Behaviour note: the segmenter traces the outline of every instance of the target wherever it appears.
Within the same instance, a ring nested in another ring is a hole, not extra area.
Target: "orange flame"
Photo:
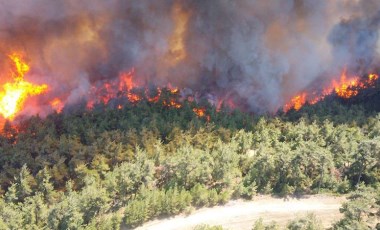
[[[175,100],[176,99],[171,98],[168,100],[164,100],[163,103],[164,106],[170,107],[178,109],[182,107],[182,104]]]
[[[333,85],[335,93],[340,97],[343,98],[347,99],[357,95],[359,92],[357,88],[359,85],[359,78],[357,77],[355,77],[349,80],[347,80],[346,71],[343,71],[342,76],[341,74],[340,82],[333,81]]]
[[[186,58],[185,40],[187,31],[188,23],[191,14],[178,4],[175,4],[172,9],[172,17],[174,22],[174,26],[173,31],[169,39],[169,50],[168,54],[166,58],[172,66]]]
[[[119,91],[122,91],[126,89],[128,91],[132,90],[132,88],[136,87],[136,85],[133,81],[134,69],[133,69],[129,72],[125,73],[121,73],[120,76],[120,82],[118,88]]]
[[[284,108],[284,111],[288,111],[293,108],[297,111],[306,103],[306,98],[307,94],[306,93],[302,93],[298,95],[297,95],[291,99],[290,103],[286,104]]]
[[[97,88],[93,88],[93,92],[95,95],[92,100],[89,101],[87,105],[89,109],[92,109],[94,105],[98,102],[102,102],[106,104],[113,98],[120,96],[126,98],[130,103],[135,104],[143,100],[152,103],[162,103],[163,106],[168,108],[179,109],[183,107],[183,105],[181,102],[180,89],[169,84],[164,88],[157,87],[156,90],[151,92],[148,88],[145,88],[145,91],[136,91],[136,88],[140,86],[133,81],[134,70],[126,73],[121,73],[118,80],[113,82],[105,82],[102,86]],[[208,121],[210,121],[210,116],[206,114],[206,108],[193,108],[193,112],[199,117],[205,118]],[[117,104],[116,108],[120,110],[123,108],[123,105]],[[162,97],[163,93],[166,96]]]
[[[28,64],[23,61],[21,55],[15,53],[8,56],[13,61],[16,71],[11,74],[13,82],[6,82],[2,87],[0,94],[0,113],[4,118],[8,119],[13,120],[17,113],[22,110],[24,104],[28,97],[41,94],[47,91],[48,86],[46,84],[38,85],[28,82],[24,80],[24,75],[28,72],[30,68]]]
[[[127,95],[128,100],[132,103],[137,103],[142,100],[141,96],[140,96],[137,94],[129,92]]]
[[[375,81],[380,77],[376,74],[369,74],[369,76],[368,77],[370,82],[374,83],[374,81]]]
[[[205,115],[206,109],[204,108],[193,108],[193,112],[199,117],[204,117]]]
[[[210,121],[210,116],[208,115],[206,115],[206,108],[193,108],[193,112],[199,117],[202,118],[200,117],[205,117],[207,121]]]
[[[331,86],[324,88],[320,94],[314,92],[310,95],[305,92],[300,93],[292,98],[289,103],[285,104],[284,108],[284,112],[288,112],[289,110],[293,109],[297,111],[302,108],[302,106],[306,104],[307,101],[310,104],[315,104],[320,101],[324,99],[326,96],[330,95],[335,92],[337,96],[344,99],[348,99],[355,96],[359,94],[359,90],[368,88],[373,86],[380,77],[376,74],[372,73],[368,75],[368,78],[363,80],[356,76],[348,78],[346,74],[346,70],[344,70],[341,75],[339,82],[333,79]]]
[[[179,89],[177,88],[173,88],[171,89],[170,90],[171,94],[178,94],[179,93]]]
[[[134,81],[133,83],[134,68],[128,72],[124,72],[120,73],[119,78],[113,81],[105,82],[99,87],[93,87],[89,95],[89,99],[87,103],[87,108],[92,109],[95,104],[99,103],[108,104],[110,100],[119,97],[127,97],[131,103],[135,103],[139,102],[142,98],[142,96],[132,92],[132,88],[138,87]]]
[[[58,98],[54,98],[50,103],[51,107],[59,113],[61,113],[64,106],[63,105],[62,101]]]
[[[148,101],[152,103],[157,103],[159,101],[162,91],[160,88],[157,88],[157,94],[155,96],[151,97],[149,94],[148,90],[145,91],[146,96]]]

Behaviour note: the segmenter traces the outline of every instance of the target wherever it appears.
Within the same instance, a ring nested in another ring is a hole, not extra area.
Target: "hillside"
[[[380,160],[380,116],[372,116],[373,112],[364,113],[360,107],[334,103],[323,103],[315,105],[321,115],[316,120],[312,114],[313,106],[306,107],[299,111],[272,117],[254,116],[225,108],[219,112],[208,103],[200,104],[185,101],[181,108],[174,108],[142,100],[138,104],[126,103],[122,109],[116,109],[106,105],[98,105],[92,110],[73,108],[64,112],[52,114],[45,118],[31,117],[14,126],[6,122],[0,141],[1,152],[0,159],[1,170],[0,179],[3,197],[0,202],[0,227],[7,229],[25,228],[30,229],[118,229],[121,223],[125,226],[134,227],[154,218],[175,215],[195,208],[216,206],[237,198],[250,199],[257,194],[276,194],[281,196],[311,194],[329,192],[344,194],[355,191],[358,186],[378,188]],[[341,226],[353,224],[373,225],[373,211],[368,212],[367,207],[375,205],[373,200],[365,203],[358,219],[349,215],[346,222],[342,222]],[[192,109],[204,106],[210,119],[197,116]],[[379,201],[372,189],[360,194],[370,193],[372,198]]]
[[[237,0],[134,0],[28,0],[0,0],[0,230],[56,230],[104,230],[144,228],[153,222],[173,224],[170,219],[186,221],[181,215],[187,215],[201,225],[186,225],[195,230],[220,230],[226,228],[239,228],[240,221],[248,220],[243,228],[257,230],[316,230],[328,228],[336,230],[355,230],[380,229],[380,0],[283,0],[279,1]],[[293,218],[283,210],[302,207],[317,213]],[[323,213],[306,200],[281,202],[294,197],[326,197],[318,200]],[[270,213],[258,219],[263,207],[256,203],[258,197],[267,197]],[[230,211],[220,223],[211,219],[224,210]],[[331,210],[322,208],[331,201],[327,197],[338,197]],[[211,210],[210,223],[202,223],[207,214],[203,210]],[[239,221],[234,226],[230,214],[238,214]],[[281,210],[282,214],[276,217],[276,211]],[[325,217],[329,212],[334,219]]]

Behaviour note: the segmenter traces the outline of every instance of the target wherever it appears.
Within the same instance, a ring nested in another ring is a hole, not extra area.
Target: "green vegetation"
[[[220,226],[215,226],[203,225],[199,225],[197,226],[192,230],[222,230],[224,229]]]
[[[300,217],[293,220],[289,221],[286,227],[281,227],[275,222],[268,224],[269,225],[264,224],[262,219],[257,220],[254,225],[252,229],[253,230],[278,230],[282,229],[289,230],[322,230],[323,228],[321,222],[312,214],[308,214],[304,217]]]
[[[325,192],[344,193],[355,192],[350,197],[351,201],[342,207],[344,218],[333,226],[338,229],[356,229],[373,225],[373,219],[379,218],[380,156],[380,115],[365,112],[360,106],[349,106],[336,103],[324,103],[274,117],[258,117],[226,109],[219,112],[207,103],[199,105],[185,101],[181,109],[168,108],[159,104],[143,101],[135,105],[127,103],[120,111],[100,104],[92,111],[76,110],[60,114],[53,114],[44,119],[33,117],[21,122],[16,128],[6,122],[0,140],[0,180],[2,196],[0,200],[0,229],[118,229],[121,224],[132,228],[153,218],[188,212],[195,208],[226,203],[229,199],[240,198],[250,199],[256,194],[300,195]],[[314,229],[319,223],[311,217],[289,223],[288,229]],[[212,122],[196,116],[193,111],[194,106],[204,106]],[[221,229],[201,225],[199,229]],[[257,223],[257,229],[265,229]]]
[[[282,227],[278,224],[274,222],[268,224],[264,224],[264,222],[262,218],[261,218],[256,221],[251,229],[254,230],[282,230],[280,229],[287,230],[322,230],[323,228],[321,222],[312,214],[308,214],[304,217],[300,217],[290,221],[288,223],[286,226]],[[228,230],[226,229],[225,229],[220,226],[198,225],[192,230]]]
[[[279,227],[275,222],[269,223],[271,224],[266,225],[263,223],[263,219],[261,218],[258,220],[257,220],[253,226],[252,230],[276,230],[280,229],[280,225]]]
[[[333,225],[331,229],[338,230],[342,230],[353,229],[357,230],[380,229],[380,224],[379,220],[380,212],[380,190],[370,187],[360,186],[358,189],[350,193],[348,197],[348,201],[344,203],[340,210],[344,215],[344,217]],[[320,220],[318,220],[314,214],[308,214],[304,217],[302,217],[289,221],[286,227],[282,228],[275,222],[265,225],[262,219],[257,220],[253,226],[252,230],[269,230],[276,229],[299,230],[319,230],[324,229]]]
[[[361,186],[359,189],[351,193],[349,197],[348,196],[349,201],[343,204],[342,208],[339,210],[344,214],[344,218],[342,219],[334,225],[334,229],[367,229],[376,227],[378,230],[380,226],[380,219],[379,221],[380,211],[380,189],[375,190],[374,188]]]

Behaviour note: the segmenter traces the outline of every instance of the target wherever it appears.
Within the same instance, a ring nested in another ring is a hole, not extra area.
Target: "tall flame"
[[[295,110],[299,110],[306,102],[306,98],[307,94],[306,93],[302,93],[292,98],[290,104],[291,108],[293,107]]]
[[[185,38],[189,20],[190,16],[190,13],[184,10],[179,4],[174,4],[176,5],[173,5],[172,13],[172,17],[174,22],[174,29],[172,34],[170,38],[169,39],[169,52],[167,58],[169,62],[173,65],[174,65],[186,58],[185,42]]]
[[[339,97],[344,99],[348,99],[357,95],[358,95],[360,89],[368,88],[373,86],[379,77],[378,75],[373,73],[369,74],[367,79],[362,79],[356,76],[348,78],[345,69],[342,73],[339,81],[333,80],[330,86],[324,88],[320,94],[313,92],[311,95],[305,92],[300,93],[292,98],[289,103],[285,104],[284,109],[284,113],[292,109],[297,111],[302,108],[303,105],[307,102],[310,104],[315,104],[320,101],[324,99],[325,97],[334,93]]]
[[[333,85],[335,93],[340,97],[343,98],[347,99],[357,95],[359,93],[358,88],[358,87],[362,85],[359,85],[359,79],[358,77],[354,77],[354,78],[348,80],[347,78],[346,71],[343,71],[343,72],[341,76],[340,82],[333,81]]]
[[[20,54],[15,53],[8,56],[12,61],[16,70],[11,72],[12,82],[7,82],[1,86],[0,93],[0,113],[2,116],[4,118],[12,120],[16,115],[22,109],[25,102],[28,97],[41,94],[47,91],[48,86],[46,84],[38,85],[29,82],[24,80],[24,75],[30,70],[30,66],[24,62]]]

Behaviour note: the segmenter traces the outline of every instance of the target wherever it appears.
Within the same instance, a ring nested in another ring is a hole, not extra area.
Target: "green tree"
[[[33,191],[32,186],[36,185],[35,184],[35,181],[29,170],[26,165],[23,165],[18,176],[15,179],[15,181],[11,186],[5,196],[6,200],[9,202],[20,202],[24,201],[25,198],[31,195],[32,195]]]
[[[87,224],[98,215],[102,215],[106,213],[110,207],[110,203],[111,199],[107,193],[106,189],[101,186],[94,177],[89,176],[85,178],[85,186],[79,194],[78,198],[80,201],[79,207],[82,214],[83,212],[83,223]]]
[[[48,211],[48,205],[44,202],[44,198],[42,194],[40,193],[39,193],[34,196],[27,197],[21,206],[21,210],[23,223],[23,228],[26,229],[42,229],[46,228],[47,223]]]
[[[318,220],[314,214],[309,214],[305,217],[298,218],[289,222],[287,226],[287,229],[292,230],[322,230],[323,228],[322,224],[321,224],[320,220]]]
[[[252,230],[278,230],[280,229],[279,225],[275,222],[273,222],[267,225],[265,224],[264,223],[262,218],[259,218],[256,222],[255,220],[254,226],[253,224]]]
[[[83,216],[85,214],[81,212],[80,207],[80,200],[78,196],[75,192],[71,192],[69,196],[65,197],[62,201],[56,204],[50,208],[48,216],[48,221],[47,221],[49,229],[81,229],[84,224]]]
[[[21,208],[17,205],[13,203],[8,203],[4,202],[4,200],[0,198],[0,229],[23,229],[23,216],[21,210]]]
[[[126,162],[121,163],[119,166],[115,167],[113,171],[106,174],[105,177],[105,186],[107,190],[115,199],[119,201],[124,202],[132,195],[136,195],[136,194],[142,186],[151,187],[154,176],[154,165],[152,161],[146,158],[145,153],[138,150],[136,158],[137,158],[134,163]]]
[[[186,145],[181,147],[171,156],[165,158],[161,164],[160,168],[161,168],[158,179],[158,185],[165,184],[169,187],[174,187],[176,186],[183,187],[186,189],[191,189],[196,183],[205,184],[210,183],[210,179],[212,171],[211,165],[212,163],[212,159],[208,153],[201,150],[188,145]]]
[[[45,169],[40,170],[36,177],[37,179],[37,190],[42,194],[45,201],[46,202],[50,204],[52,204],[54,201],[57,195],[57,194],[52,183],[51,182],[51,177],[49,171],[47,167],[43,168]]]
[[[359,186],[362,180],[362,178],[363,174],[367,176],[367,182],[371,173],[367,170],[374,170],[374,167],[378,168],[378,165],[377,165],[380,154],[380,142],[376,140],[365,140],[359,143],[359,147],[357,152],[354,156],[355,162],[351,165],[351,170],[355,175],[357,179],[356,186]]]
[[[348,199],[349,201],[343,204],[340,210],[340,212],[344,214],[344,217],[334,225],[334,229],[369,229],[374,226],[376,221],[379,216],[379,203],[380,199],[379,192],[376,192],[373,188],[361,186],[356,191],[352,192]]]

